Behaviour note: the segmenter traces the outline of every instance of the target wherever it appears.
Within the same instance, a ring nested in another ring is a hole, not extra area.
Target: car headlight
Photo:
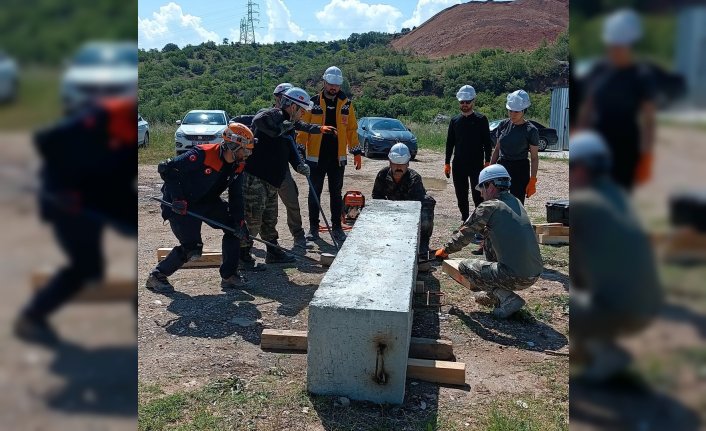
[[[382,141],[385,139],[380,136],[377,136],[373,135],[372,138],[373,140]]]
[[[411,136],[410,142],[415,143],[417,142],[417,138],[413,136],[412,138]]]
[[[180,131],[178,131],[175,133],[175,137],[178,138],[183,138],[185,137],[185,133]]]

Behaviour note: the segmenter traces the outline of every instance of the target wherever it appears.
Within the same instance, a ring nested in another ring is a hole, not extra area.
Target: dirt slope
[[[398,50],[410,50],[416,54],[433,58],[437,58],[474,52],[486,48],[499,48],[510,51],[530,50],[538,47],[545,38],[550,43],[559,35],[568,29],[569,15],[569,0],[517,0],[512,2],[478,2],[474,1],[449,7],[437,14],[409,33],[393,41],[392,46]]]

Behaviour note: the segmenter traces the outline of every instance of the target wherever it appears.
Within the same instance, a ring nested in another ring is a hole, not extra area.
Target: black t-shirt
[[[512,161],[527,160],[530,149],[530,146],[539,146],[539,137],[538,130],[532,123],[528,121],[520,125],[515,125],[509,119],[505,119],[497,128],[495,132],[498,138],[500,147],[499,158],[505,161]]]
[[[324,134],[322,137],[321,146],[319,156],[319,164],[332,163],[338,163],[338,140],[335,134]],[[336,111],[337,101],[336,99],[330,100],[326,97],[322,97],[325,107],[325,125],[329,126],[336,127]]]

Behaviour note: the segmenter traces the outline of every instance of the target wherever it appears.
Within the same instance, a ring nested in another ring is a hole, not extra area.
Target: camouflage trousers
[[[462,261],[459,265],[459,272],[467,278],[468,278],[472,285],[478,289],[492,293],[497,289],[512,291],[523,290],[533,285],[540,275],[528,277],[519,277],[513,274],[506,265],[498,262],[489,237],[486,235],[483,247],[486,259],[467,259]]]
[[[278,240],[278,233],[276,228],[278,213],[278,189],[267,182],[255,176],[244,173],[243,183],[244,197],[244,205],[245,219],[247,224],[250,237],[255,237],[259,234],[263,240],[272,242]],[[241,247],[246,248],[250,248],[253,244],[252,240],[241,241]]]

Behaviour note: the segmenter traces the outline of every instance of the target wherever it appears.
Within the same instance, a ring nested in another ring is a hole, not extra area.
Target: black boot
[[[244,270],[249,271],[264,271],[265,269],[264,265],[257,264],[255,260],[251,254],[251,247],[241,247],[240,250],[239,262],[239,266]]]
[[[291,263],[296,261],[296,258],[293,256],[285,253],[281,250],[275,247],[267,246],[267,253],[265,261],[267,264],[276,263]],[[276,241],[271,241],[273,244],[278,245]]]

